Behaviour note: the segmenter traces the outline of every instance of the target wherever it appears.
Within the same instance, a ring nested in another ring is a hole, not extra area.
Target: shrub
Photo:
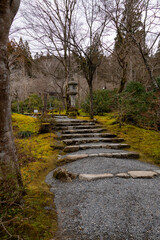
[[[42,110],[43,105],[42,100],[39,96],[35,94],[31,94],[28,98],[23,101],[18,101],[16,100],[12,102],[12,112],[17,112],[22,113],[26,112],[30,113],[34,111],[34,109]]]
[[[17,137],[20,138],[27,138],[31,136],[32,134],[32,132],[28,131],[21,131],[17,133]]]
[[[93,101],[94,111],[94,115],[103,115],[104,113],[111,112],[111,111],[114,107],[115,103],[115,91],[103,90],[98,90],[93,93]],[[87,98],[83,104],[82,105],[82,109],[87,113],[89,113],[89,108],[90,100],[88,96]]]
[[[118,105],[119,117],[119,121],[123,121],[134,124],[138,126],[145,127],[155,127],[157,121],[156,106],[156,98],[153,92],[147,92],[142,84],[138,82],[130,82],[126,87],[126,88],[123,93],[121,93],[118,97]]]
[[[24,101],[23,107],[25,112],[33,112],[34,110],[35,109],[42,110],[43,105],[42,100],[39,96],[35,94],[32,94],[25,100]]]
[[[55,98],[53,102],[53,108],[55,112],[61,113],[64,109],[62,101],[59,100]]]

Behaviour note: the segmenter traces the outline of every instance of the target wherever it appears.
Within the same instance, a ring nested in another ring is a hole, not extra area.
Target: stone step
[[[124,141],[124,139],[120,138],[100,138],[96,137],[94,138],[79,138],[71,139],[63,140],[63,142],[67,145],[71,145],[85,143],[91,143],[104,142],[119,143]]]
[[[62,134],[61,137],[63,139],[79,138],[84,138],[99,137],[109,138],[112,137],[110,138],[116,137],[116,135],[108,133],[82,133],[84,134],[80,133],[78,134]]]
[[[62,131],[62,134],[76,134],[91,133],[100,133],[104,131],[106,131],[106,129],[104,128],[96,128],[94,129],[83,129],[75,130],[77,129],[73,130],[66,130]]]
[[[103,153],[87,154],[83,154],[67,155],[62,157],[61,159],[69,162],[70,161],[75,161],[77,160],[86,158],[91,157],[97,157],[114,158],[133,159],[137,159],[139,158],[139,154],[134,152],[125,152],[127,153],[121,152],[115,153],[111,153],[101,152]]]
[[[71,121],[73,122],[69,121],[65,121],[59,122],[57,120],[56,126],[72,126],[87,125],[92,125],[90,126],[95,125],[95,122],[90,122],[84,121],[86,122],[78,121],[73,121],[75,122]]]
[[[101,148],[110,149],[119,149],[128,148],[131,146],[127,144],[112,143],[104,144],[106,143],[102,143],[100,144],[93,144],[77,145],[66,146],[64,149],[65,152],[73,152],[81,150],[92,149],[97,149]]]
[[[56,126],[56,129],[59,130],[74,130],[79,129],[77,130],[82,129],[91,129],[102,128],[102,126],[100,125],[78,125],[74,126]]]
[[[144,179],[151,179],[158,176],[158,175],[159,174],[154,171],[130,171],[126,173],[121,173],[115,174],[115,175],[110,173],[94,174],[79,174],[78,178],[81,180],[88,181],[96,180],[98,179],[111,178],[115,177],[124,178],[128,178],[139,179],[137,178]]]

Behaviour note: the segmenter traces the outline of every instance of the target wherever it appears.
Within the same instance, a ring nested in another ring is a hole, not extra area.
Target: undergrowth
[[[58,152],[53,150],[51,146],[55,144],[55,133],[37,134],[39,130],[40,126],[39,120],[35,118],[30,117],[18,114],[13,114],[12,118],[13,124],[14,133],[15,137],[17,136],[17,132],[22,131],[29,131],[33,133],[30,137],[21,139],[19,138],[15,138],[15,140],[23,181],[26,193],[22,200],[18,205],[14,203],[7,208],[3,208],[0,212],[0,239],[4,240],[9,239],[34,240],[46,240],[53,239],[57,230],[57,217],[53,200],[53,194],[49,190],[49,186],[45,182],[45,178],[49,171],[53,170],[55,168],[58,161],[57,158]]]
[[[105,114],[105,116],[96,116],[97,120],[105,125],[109,131],[125,139],[127,143],[131,145],[131,149],[140,153],[141,159],[142,161],[149,162],[160,165],[160,135],[159,131],[149,130],[131,125],[124,123],[120,125],[117,121],[117,117],[118,117],[116,113],[107,113],[109,114]]]

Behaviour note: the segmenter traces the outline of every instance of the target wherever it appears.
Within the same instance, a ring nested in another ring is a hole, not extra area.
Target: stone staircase
[[[56,128],[58,132],[58,136],[61,141],[65,144],[64,150],[65,155],[60,156],[61,161],[64,161],[64,163],[68,163],[73,162],[77,160],[88,158],[93,158],[100,159],[98,158],[113,159],[131,159],[131,161],[139,158],[139,154],[128,150],[130,146],[124,142],[124,139],[119,138],[115,135],[107,132],[107,130],[100,124],[95,121],[80,120],[76,119],[71,119],[66,116],[56,116]],[[110,173],[94,174],[79,174],[79,180],[92,180],[102,178],[120,177],[123,178],[151,178],[156,176],[160,174],[160,170],[150,171],[134,170],[132,168],[131,171],[123,172],[119,172],[114,175]]]
[[[124,143],[124,139],[115,137],[116,135],[106,132],[105,128],[95,121],[91,121],[74,119],[70,119],[66,117],[62,119],[57,119],[56,129],[61,132],[60,133],[59,137],[63,142],[67,146],[63,149],[66,153],[70,153],[77,152],[77,153],[65,155],[65,159],[73,161],[78,159],[96,156],[100,157],[117,158],[137,158],[140,156],[136,153],[127,151],[120,151],[120,149],[129,148],[130,146]],[[85,150],[85,153],[80,154],[79,150]],[[91,151],[96,149],[96,153],[90,153]]]

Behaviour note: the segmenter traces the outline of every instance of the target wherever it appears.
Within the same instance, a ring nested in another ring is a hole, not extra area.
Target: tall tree
[[[155,49],[156,44],[160,35],[159,28],[158,30],[159,22],[160,6],[159,1],[149,0],[115,0],[111,2],[107,6],[105,0],[101,0],[101,1],[105,7],[106,14],[110,16],[111,24],[112,22],[112,29],[116,34],[116,43],[118,51],[113,52],[113,48],[106,47],[106,49],[116,56],[117,54],[117,60],[121,66],[122,70],[122,74],[121,85],[119,91],[123,90],[125,83],[127,79],[127,75],[130,58],[133,54],[133,52],[137,54],[138,58],[141,59],[148,73],[148,77],[150,78],[150,85],[157,87],[156,79],[153,74],[153,70],[151,62],[151,56]]]
[[[0,175],[2,179],[0,184],[1,188],[1,198],[3,193],[5,193],[5,197],[9,198],[13,197],[17,198],[20,194],[16,189],[23,186],[20,172],[17,160],[16,152],[13,137],[11,123],[11,117],[10,94],[10,81],[8,65],[7,51],[7,47],[9,31],[15,15],[18,10],[20,4],[20,0],[0,0],[0,59]]]
[[[105,8],[106,14],[110,16],[110,18],[112,25],[116,33],[114,48],[111,52],[115,57],[121,69],[121,79],[120,83],[119,92],[122,92],[124,88],[127,81],[129,66],[130,59],[133,54],[134,51],[135,53],[135,47],[132,39],[130,35],[130,33],[134,33],[137,39],[137,37],[139,32],[142,27],[142,23],[141,21],[142,15],[141,0],[125,0],[123,1],[119,0],[115,0],[111,3],[107,5],[105,5],[105,1],[103,0],[102,1],[105,6]]]
[[[108,22],[108,15],[102,16],[100,10],[101,4],[99,3],[95,0],[91,0],[87,1],[81,0],[80,3],[80,7],[81,11],[80,13],[83,17],[85,25],[81,24],[80,24],[78,33],[76,35],[72,33],[72,43],[74,47],[73,51],[75,54],[79,59],[80,66],[87,82],[89,88],[90,104],[90,118],[93,119],[93,82],[95,73],[97,69],[101,62],[102,54],[102,47],[101,42],[103,38],[105,29]]]
[[[65,74],[65,85],[67,85],[69,79],[71,74],[72,69],[71,58],[71,32],[75,23],[74,19],[75,17],[75,11],[77,0],[48,0],[42,1],[40,0],[34,1],[28,0],[30,1],[26,1],[29,11],[27,16],[25,10],[24,17],[27,21],[27,27],[30,26],[28,30],[30,35],[32,39],[36,40],[39,46],[43,48],[43,50],[55,56],[60,62],[63,65]]]

